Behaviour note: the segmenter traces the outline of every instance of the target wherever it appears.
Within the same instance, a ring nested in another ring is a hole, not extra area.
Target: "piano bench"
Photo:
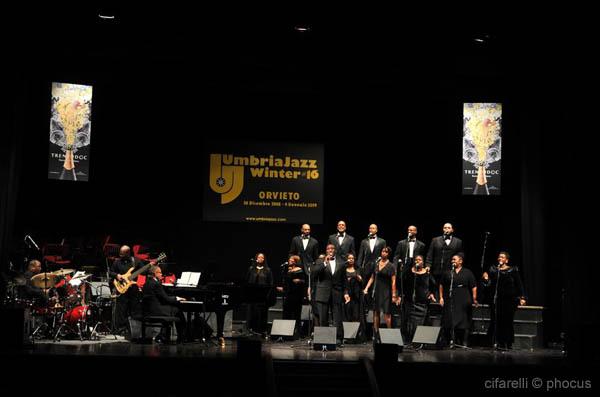
[[[177,317],[169,316],[144,316],[142,319],[142,342],[146,342],[146,326],[160,326],[162,330],[164,327],[166,331],[167,342],[170,342],[171,336],[171,324],[181,320]]]

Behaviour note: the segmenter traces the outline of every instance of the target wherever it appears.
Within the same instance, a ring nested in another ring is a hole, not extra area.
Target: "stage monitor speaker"
[[[301,312],[301,321],[308,321],[310,320],[311,310],[311,306],[309,305],[302,305]]]
[[[439,341],[441,327],[437,326],[418,326],[413,337],[412,342],[414,344],[419,344],[436,345]]]
[[[313,344],[314,350],[327,350],[329,351],[336,350],[336,345],[337,327],[314,327],[314,337]]]
[[[271,333],[270,332],[271,337],[275,336],[286,337],[292,337],[294,334],[296,320],[287,320],[275,319],[272,324]]]
[[[357,337],[360,325],[360,322],[343,322],[344,338],[345,339],[356,339]]]
[[[402,351],[402,347],[404,346],[401,330],[397,328],[379,328],[379,343],[384,344],[393,344],[399,346],[399,350]]]

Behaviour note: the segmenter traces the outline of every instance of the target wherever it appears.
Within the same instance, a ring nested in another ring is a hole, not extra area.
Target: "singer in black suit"
[[[354,238],[346,233],[346,224],[344,220],[340,220],[337,225],[337,233],[330,235],[328,240],[328,244],[332,244],[336,247],[336,252],[342,259],[346,260],[348,254],[355,255],[355,243]]]
[[[381,256],[381,251],[386,245],[386,241],[383,239],[377,236],[378,228],[374,223],[369,226],[369,236],[361,241],[357,263],[365,282],[369,280],[374,270],[376,259]]]
[[[302,267],[307,271],[312,264],[318,259],[319,253],[319,244],[317,240],[310,236],[311,229],[309,224],[304,224],[301,228],[301,235],[292,238],[291,244],[289,252],[289,256],[296,255],[300,257]]]
[[[453,256],[459,254],[464,255],[463,245],[462,240],[453,235],[454,231],[452,224],[446,223],[443,227],[443,235],[432,239],[426,258],[426,266],[430,271],[438,285],[444,272],[451,270],[451,261]]]
[[[337,329],[337,335],[339,339],[343,338],[343,331],[342,327],[343,315],[343,308],[344,300],[349,301],[349,297],[346,287],[346,267],[345,262],[337,255],[333,244],[328,244],[326,250],[326,257],[322,259],[318,259],[313,269],[316,285],[315,299],[320,319],[321,326],[328,326],[329,322],[329,314],[330,308],[333,315],[333,324]]]
[[[402,263],[404,268],[410,268],[414,263],[414,258],[419,255],[425,256],[426,252],[426,244],[417,239],[417,227],[412,225],[408,227],[408,235],[407,239],[400,240],[397,245],[393,261],[398,267],[398,271],[401,270],[398,264]]]

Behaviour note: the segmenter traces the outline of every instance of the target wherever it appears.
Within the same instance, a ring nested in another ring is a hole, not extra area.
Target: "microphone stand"
[[[449,294],[450,302],[451,324],[451,335],[450,348],[459,347],[465,349],[470,349],[466,346],[454,344],[455,336],[454,313],[454,309],[453,302],[454,296],[453,292],[454,286],[454,282],[455,266],[453,265],[451,270],[451,280]]]
[[[308,330],[308,337],[307,344],[309,348],[312,347],[313,341],[312,337],[313,335],[311,331],[313,327],[313,304],[315,304],[312,297],[313,293],[312,286],[312,270],[311,268],[312,264],[308,264],[307,268],[308,284],[310,292],[309,297]]]
[[[483,273],[484,267],[485,254],[486,250],[489,233],[487,232],[486,231],[483,246],[481,261],[481,269]]]
[[[404,328],[406,332],[408,330],[406,322],[405,304],[404,293],[404,267],[406,263],[407,265],[410,246],[410,234],[407,240],[407,244],[406,249],[405,258],[404,262],[400,266],[400,293],[399,295],[401,300],[400,307],[400,313],[401,329]],[[410,267],[405,270],[410,270]],[[416,246],[416,241],[415,244]],[[413,258],[414,260],[414,255]]]
[[[492,345],[495,350],[498,346],[497,340],[498,322],[498,304],[497,306],[498,298],[498,288],[500,281],[500,266],[496,268],[497,272],[496,282],[493,301],[494,309],[494,331]]]

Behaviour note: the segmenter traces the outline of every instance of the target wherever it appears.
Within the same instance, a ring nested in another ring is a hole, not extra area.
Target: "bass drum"
[[[86,323],[91,320],[93,316],[92,309],[89,305],[85,305],[81,306],[77,306],[70,310],[65,313],[64,317],[64,321],[68,324],[75,325],[79,322]]]

